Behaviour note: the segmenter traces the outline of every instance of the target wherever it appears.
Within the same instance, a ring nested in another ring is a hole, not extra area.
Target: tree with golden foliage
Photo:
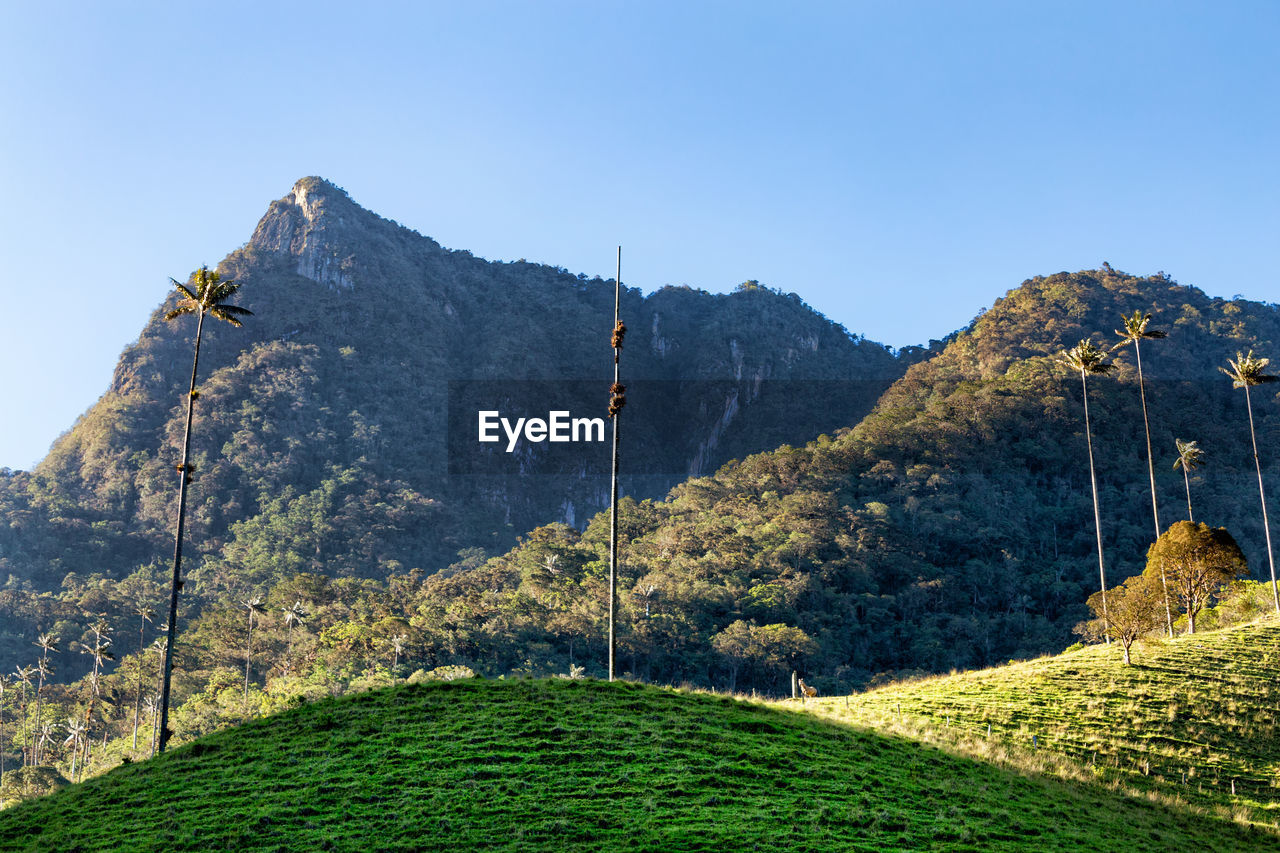
[[[1179,603],[1188,620],[1187,634],[1194,634],[1196,616],[1218,593],[1226,584],[1249,573],[1246,558],[1231,534],[1224,528],[1211,528],[1203,523],[1180,521],[1172,525],[1150,548],[1144,573],[1155,584],[1162,575],[1167,578],[1170,592]]]

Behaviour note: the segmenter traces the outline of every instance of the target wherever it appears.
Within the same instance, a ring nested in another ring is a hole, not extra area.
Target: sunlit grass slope
[[[1124,666],[1119,647],[1095,646],[1057,656],[986,670],[899,684],[857,695],[807,701],[805,708],[831,718],[914,735],[943,744],[956,744],[964,754],[1000,759],[1026,768],[1065,758],[1061,771],[1142,791],[1154,791],[1273,826],[1280,818],[1280,624],[1271,618],[1250,625],[1135,646],[1133,666]]]
[[[1068,782],[1031,778],[901,739],[721,697],[623,684],[554,680],[407,686],[325,701],[201,739],[152,762],[126,766],[52,796],[0,812],[0,850],[296,850],[896,850],[1280,850],[1280,840],[1217,818],[1189,813]]]

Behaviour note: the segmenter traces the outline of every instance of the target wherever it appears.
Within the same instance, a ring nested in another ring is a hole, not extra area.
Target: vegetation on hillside
[[[632,684],[553,679],[411,685],[322,701],[205,738],[143,764],[129,765],[60,793],[0,812],[0,850],[368,850],[477,849],[526,850],[778,849],[815,851],[920,849],[961,851],[1193,849],[1207,851],[1280,850],[1278,837],[1173,806],[997,768],[900,739],[717,696],[683,693]]]
[[[895,684],[848,697],[824,697],[806,702],[805,709],[836,719],[922,739],[958,753],[1031,771],[1055,773],[1137,792],[1147,792],[1276,828],[1280,797],[1274,770],[1280,760],[1280,722],[1274,710],[1280,699],[1280,624],[1271,618],[1227,629],[1170,639],[1154,636],[1140,645],[1132,665],[1125,665],[1117,648],[1097,645],[1046,658],[989,669]],[[1254,584],[1235,604],[1249,608],[1245,615],[1270,608],[1270,591]]]

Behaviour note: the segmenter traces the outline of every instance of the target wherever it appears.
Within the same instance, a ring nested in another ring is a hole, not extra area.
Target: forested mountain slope
[[[1143,279],[1106,269],[1029,280],[996,303],[933,358],[910,368],[857,427],[810,444],[759,454],[678,486],[667,500],[635,507],[625,519],[623,656],[642,678],[778,690],[792,666],[808,672],[815,683],[840,688],[863,684],[880,672],[937,671],[986,665],[1064,648],[1099,582],[1079,375],[1058,363],[1057,355],[1083,338],[1115,343],[1122,317],[1143,310],[1170,336],[1143,343],[1162,529],[1188,512],[1182,476],[1172,468],[1175,437],[1197,440],[1207,457],[1190,481],[1197,520],[1233,531],[1259,578],[1268,573],[1244,396],[1217,370],[1241,349],[1274,354],[1280,337],[1280,313],[1274,305],[1212,298],[1160,275]],[[583,539],[563,528],[546,530],[503,559],[454,577],[429,580],[443,612],[493,613],[467,623],[472,648],[519,654],[523,637],[565,623],[595,600],[604,530],[591,528]],[[1089,381],[1108,584],[1140,571],[1155,535],[1134,356],[1131,348],[1117,352],[1117,372]],[[1274,384],[1253,389],[1255,416],[1268,481],[1280,472],[1280,428]],[[570,640],[553,634],[547,660],[566,654]]]

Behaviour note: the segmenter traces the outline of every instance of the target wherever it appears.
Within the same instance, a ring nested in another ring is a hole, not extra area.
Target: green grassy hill
[[[919,737],[971,756],[993,758],[1012,766],[1043,768],[1084,778],[1094,778],[1126,789],[1156,793],[1275,827],[1280,818],[1280,623],[1271,618],[1243,626],[1171,640],[1153,640],[1135,647],[1133,666],[1124,666],[1119,647],[1094,646],[1057,656],[991,669],[904,683],[852,696],[810,700],[805,708],[833,719]]]
[[[0,812],[0,850],[64,851],[505,849],[510,850],[1109,850],[1280,850],[1280,838],[1224,819],[1071,782],[1028,776],[895,737],[723,697],[592,681],[547,680],[410,685],[323,701],[200,739],[153,761],[123,767],[62,792]]]

